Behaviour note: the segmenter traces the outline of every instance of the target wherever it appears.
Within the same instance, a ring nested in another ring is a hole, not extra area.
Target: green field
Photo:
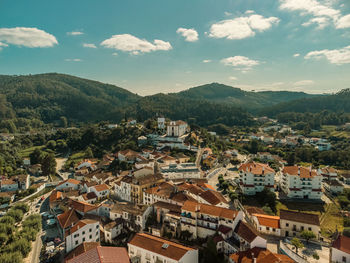
[[[24,149],[19,152],[20,157],[25,158],[29,158],[29,155],[36,149],[40,149],[42,150],[46,147],[43,145],[41,146],[35,146]]]
[[[85,153],[83,152],[76,152],[69,156],[69,157],[64,167],[67,169],[73,164],[74,165],[81,161],[85,158]]]
[[[350,138],[350,131],[336,130],[337,128],[337,126],[327,125],[323,126],[322,126],[321,130],[310,133],[310,136],[315,137],[327,137],[332,136],[342,138]]]

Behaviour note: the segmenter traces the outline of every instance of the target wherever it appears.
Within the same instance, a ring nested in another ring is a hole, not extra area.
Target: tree
[[[49,140],[46,145],[47,148],[53,150],[57,149],[56,148],[56,144],[57,146],[56,141],[52,140]]]
[[[309,240],[316,238],[316,234],[315,236],[314,232],[310,231],[307,231],[305,230],[301,232],[301,237],[305,239],[307,242],[308,244]]]
[[[0,247],[5,245],[8,239],[8,235],[4,233],[0,233]]]
[[[60,123],[61,127],[66,128],[68,126],[68,122],[66,117],[62,116],[61,118],[60,116]]]
[[[41,163],[43,155],[43,152],[38,148],[37,148],[29,155],[31,164],[36,164]]]
[[[18,239],[20,240],[16,240],[9,245],[7,249],[12,252],[19,251],[20,251],[23,257],[26,257],[30,251],[31,249],[31,245],[29,241],[25,239]]]
[[[207,245],[204,251],[204,261],[205,263],[218,262],[218,255],[216,245],[212,238],[208,238]]]
[[[343,235],[349,237],[350,239],[350,227],[345,227],[343,231]]]
[[[13,217],[6,215],[4,217],[0,218],[0,223],[8,224],[10,225],[14,225],[16,221],[15,220]]]
[[[23,213],[25,213],[29,211],[29,208],[27,204],[25,203],[19,203],[15,205],[15,207],[14,205],[12,209],[15,209],[22,210]]]
[[[44,176],[47,176],[55,174],[56,170],[56,162],[55,157],[53,153],[48,153],[50,154],[46,154],[42,161],[42,172]]]
[[[250,153],[255,154],[258,152],[258,146],[259,148],[258,141],[256,140],[252,140],[250,144]]]
[[[296,251],[297,255],[298,253],[298,249],[300,249],[304,247],[303,243],[297,238],[295,237],[291,240],[291,244],[295,247]]]
[[[0,253],[0,262],[3,263],[21,263],[23,262],[23,258],[21,253],[18,251],[11,253]]]
[[[313,257],[315,260],[319,260],[320,259],[319,255],[315,252],[313,255]]]
[[[14,218],[16,222],[20,222],[21,221],[23,217],[23,213],[22,210],[16,209],[11,209],[8,213],[7,211],[7,216],[13,217]]]
[[[290,166],[294,165],[295,161],[296,157],[295,159],[295,153],[293,152],[291,152],[287,154],[287,156],[286,160],[289,166],[290,164]]]
[[[91,147],[87,147],[85,151],[85,158],[89,158],[87,159],[92,158],[94,157]]]
[[[262,207],[262,209],[266,214],[270,215],[274,215],[274,213],[271,208],[267,205],[266,205]]]

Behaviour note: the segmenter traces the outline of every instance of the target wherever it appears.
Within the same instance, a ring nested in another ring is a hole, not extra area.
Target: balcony
[[[218,224],[218,219],[213,218],[209,218],[209,217],[206,218],[202,216],[197,219],[199,220],[205,221]]]

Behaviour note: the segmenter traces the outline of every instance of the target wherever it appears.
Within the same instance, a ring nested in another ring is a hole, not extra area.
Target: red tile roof
[[[88,212],[94,210],[98,208],[98,206],[94,205],[84,202],[75,200],[71,200],[71,207],[76,210],[83,213]]]
[[[248,251],[239,252],[230,255],[230,260],[236,263],[294,263],[295,261],[285,255],[272,253],[272,252],[266,249],[255,247],[255,248],[247,250]]]
[[[317,174],[316,170],[313,170],[310,168],[295,166],[285,166],[282,172],[285,174],[294,175],[294,176],[298,176],[301,178],[311,178],[317,176]]]
[[[319,216],[315,214],[305,213],[287,210],[282,210],[281,208],[280,213],[280,219],[292,221],[320,226]]]
[[[343,235],[339,235],[337,239],[333,242],[332,247],[342,251],[348,254],[350,254],[350,237],[345,236]]]
[[[105,184],[100,184],[102,185],[97,185],[93,187],[99,192],[107,190],[109,190],[109,187]]]
[[[280,228],[280,217],[278,216],[273,216],[262,214],[253,214],[253,216],[256,216],[260,225],[261,225],[274,228]]]
[[[56,187],[61,185],[65,183],[69,183],[77,185],[80,184],[80,181],[70,178],[66,180],[59,183]]]
[[[138,233],[132,238],[132,240],[128,243],[130,244],[152,252],[178,261],[179,260],[189,251],[194,249],[171,241],[143,233],[142,234]],[[163,248],[164,243],[165,244],[169,245],[165,248]]]
[[[71,259],[67,259],[66,263],[82,263],[80,262],[89,263],[129,263],[130,261],[126,248],[120,247],[114,247],[96,246]]]
[[[65,262],[67,263],[69,259],[71,259],[77,257],[82,254],[98,246],[99,246],[100,243],[98,242],[84,242],[78,246],[68,254],[65,257]],[[74,261],[69,261],[72,262]]]
[[[83,227],[87,225],[97,223],[98,221],[90,219],[83,219],[79,221],[69,230],[68,235],[70,235],[78,230]]]
[[[72,210],[68,210],[62,214],[58,215],[57,218],[60,225],[62,229],[64,229],[69,226],[70,226],[78,222],[79,220],[79,219],[78,215],[74,209],[70,209]]]
[[[215,216],[221,218],[225,218],[233,220],[237,215],[238,211],[225,208],[223,208],[211,205],[203,204],[191,201],[186,201],[181,209],[192,212],[198,212],[209,215]]]
[[[258,232],[253,228],[246,223],[242,221],[239,221],[239,222],[234,230],[235,233],[245,240],[250,243],[257,237],[259,236]]]
[[[265,164],[252,162],[250,163],[246,163],[241,165],[239,169],[239,171],[248,171],[254,174],[259,175],[263,175],[272,173],[276,173],[275,172],[268,164]]]

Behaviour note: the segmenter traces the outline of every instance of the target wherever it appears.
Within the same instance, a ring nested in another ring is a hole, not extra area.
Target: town
[[[1,262],[116,262],[120,263],[211,262],[228,262],[232,263],[249,262],[350,262],[350,172],[332,163],[313,159],[307,156],[314,152],[320,156],[333,148],[336,142],[319,131],[298,132],[287,125],[266,117],[257,118],[257,129],[222,131],[222,127],[210,130],[178,120],[157,116],[141,123],[131,118],[117,124],[103,124],[93,127],[97,132],[112,134],[118,141],[118,150],[99,154],[100,158],[95,157],[96,149],[89,145],[82,151],[68,147],[62,139],[45,141],[45,145],[33,146],[23,150],[18,165],[20,173],[2,170],[0,181],[0,224]],[[39,138],[41,134],[13,135],[4,132],[1,136],[3,146],[15,142],[17,136]],[[72,128],[50,130],[50,136],[61,138],[66,131],[73,136],[79,128]],[[89,127],[84,135],[84,141],[95,140],[95,144],[105,144],[104,139],[94,135]],[[345,133],[350,130],[350,123],[336,128]],[[297,147],[308,148],[310,152],[295,151]],[[75,137],[74,144],[79,144]]]

